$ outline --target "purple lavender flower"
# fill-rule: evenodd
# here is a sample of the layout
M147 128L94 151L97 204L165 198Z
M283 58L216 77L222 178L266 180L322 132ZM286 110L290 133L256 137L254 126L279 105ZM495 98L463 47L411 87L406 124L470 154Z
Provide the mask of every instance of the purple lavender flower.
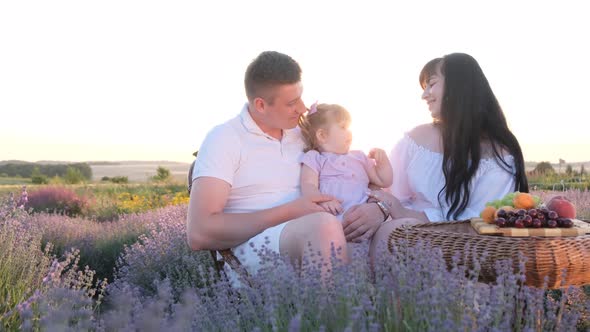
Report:
M298 265L264 247L256 248L260 256L261 269L252 275L252 285L234 286L224 273L216 275L208 252L192 252L186 244L186 207L172 207L146 213L123 216L115 223L97 223L90 220L57 215L17 213L8 215L0 225L0 239L12 244L0 253L0 278L6 261L3 255L10 248L34 249L41 254L41 238L55 242L57 260L46 258L42 271L30 292L10 308L12 316L0 315L1 324L19 318L14 328L80 330L124 330L163 329L188 331L235 330L345 331L416 330L523 331L589 329L587 323L590 311L589 293L580 288L550 291L522 286L524 262L498 261L494 271L483 271L482 263L487 257L477 257L469 246L460 249L463 254L454 255L449 265L440 248L426 241L396 243L392 253L377 257L374 270L367 264L367 244L352 247L350 264L338 260L338 248L332 248L332 257L322 257L312 250ZM85 252L102 259L109 251L117 257L115 280L109 285L97 281L92 267L78 268ZM498 276L493 283L481 283L479 277L488 272ZM129 236L128 246L114 247L124 242L118 238ZM67 252L71 246L78 249Z

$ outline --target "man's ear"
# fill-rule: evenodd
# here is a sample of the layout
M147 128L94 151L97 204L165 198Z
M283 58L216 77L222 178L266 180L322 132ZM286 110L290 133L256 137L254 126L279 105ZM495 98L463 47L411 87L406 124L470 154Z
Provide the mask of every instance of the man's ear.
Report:
M255 111L258 113L264 113L265 111L266 105L267 105L264 99L260 97L256 97L253 102L254 107L254 111Z

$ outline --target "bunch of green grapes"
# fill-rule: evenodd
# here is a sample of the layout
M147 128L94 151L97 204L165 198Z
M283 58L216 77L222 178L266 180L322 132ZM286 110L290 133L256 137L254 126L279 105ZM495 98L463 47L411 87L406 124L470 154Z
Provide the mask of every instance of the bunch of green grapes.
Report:
M521 194L520 192L516 191L517 192L513 192L509 193L502 198L497 200L489 201L491 202L486 203L486 206L492 206L496 208L497 209L508 206L515 208L516 207L514 201L516 195ZM541 200L540 197L536 195L527 194L525 194L530 196L534 202L534 206L538 208L541 204Z

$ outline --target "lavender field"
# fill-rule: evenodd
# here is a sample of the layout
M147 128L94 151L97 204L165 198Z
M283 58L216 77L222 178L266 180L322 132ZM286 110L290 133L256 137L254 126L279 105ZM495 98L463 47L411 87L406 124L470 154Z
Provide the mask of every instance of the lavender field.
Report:
M117 331L121 330L154 331L440 331L590 331L590 291L583 287L551 291L521 286L525 274L513 270L510 261L497 264L498 279L492 285L478 282L477 261L473 271L457 264L448 269L440 250L421 243L413 247L400 242L393 255L379 258L373 273L367 265L366 248L360 248L349 265L335 263L332 278L322 283L319 278L323 259L312 255L303 263L305 274L301 274L281 258L260 249L263 270L253 277L252 286L237 287L215 272L208 252L191 252L186 244L186 205L171 206L151 211L120 216L117 221L101 222L84 218L42 213L30 214L24 207L26 196L1 201L0 215L0 330L47 331ZM576 205L580 219L590 219L590 191L565 191L565 195ZM534 192L545 200L556 192Z

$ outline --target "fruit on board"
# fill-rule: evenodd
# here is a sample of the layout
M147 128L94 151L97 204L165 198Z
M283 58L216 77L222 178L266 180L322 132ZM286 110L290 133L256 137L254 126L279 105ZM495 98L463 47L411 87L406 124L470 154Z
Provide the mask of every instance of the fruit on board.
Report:
M531 209L535 207L536 205L535 201L530 193L524 193L518 192L514 195L513 202L513 206L518 209Z
M514 208L511 206L502 206L496 210L495 215L494 217L496 218L501 217L506 218L506 217L509 211L510 212L514 211Z
M556 196L550 199L544 206L540 204L540 197L528 193L514 192L506 195L501 199L488 202L479 216L487 223L495 224L500 227L535 228L547 227L550 228L558 227L569 228L574 226L572 219L576 217L576 211L574 206L565 196Z
M495 224L499 227L506 227L506 222L507 222L504 218L500 217L494 220Z
M497 209L502 208L506 210L507 206L514 208L521 208L528 209L539 206L541 201L539 196L533 195L527 193L515 192L507 193L503 198L491 201L490 201L484 205L488 206L492 206ZM519 203L515 206L515 201Z
M496 211L493 223L499 227L533 228L540 228L544 227L551 228L559 227L564 228L570 228L575 226L572 220L568 218L558 217L558 214L554 211L545 208L537 209L533 208L528 210L522 209L507 211L500 209Z
M482 211L480 214L480 216L485 222L489 223L493 223L496 217L496 208L491 206L486 206Z
M567 218L563 219L561 224L560 227L569 228L573 227L573 221L570 219Z
M576 211L575 207L572 202L568 200L565 196L558 195L551 198L546 204L547 209L550 210L555 211L559 217L564 218L576 218Z

